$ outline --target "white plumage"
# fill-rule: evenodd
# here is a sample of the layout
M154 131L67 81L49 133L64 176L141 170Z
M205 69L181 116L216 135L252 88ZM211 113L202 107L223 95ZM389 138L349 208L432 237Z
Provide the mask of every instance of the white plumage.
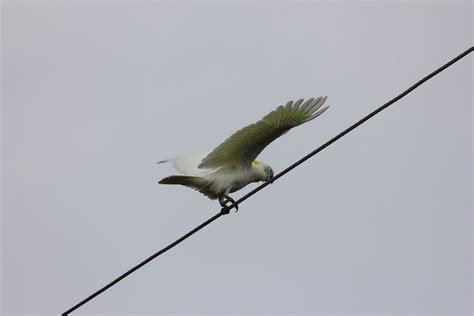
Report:
M271 112L256 123L247 126L232 135L209 154L204 153L164 160L158 163L173 162L174 168L182 174L166 177L158 182L162 184L177 184L186 186L197 190L211 199L219 199L220 204L224 206L226 202L235 202L228 194L239 190L251 182L266 181L271 181L273 177L273 169L266 164L255 160L261 151L274 140L287 132L292 128L312 120L324 112L329 106L321 108L328 97L320 97L316 99L312 98L305 101L301 99L295 102L290 101Z
M201 162L208 154L206 153L199 153L186 156L182 156L170 159L164 160L157 163L173 162L173 167L183 175L192 176L201 176L209 173L213 169L198 168L198 166Z

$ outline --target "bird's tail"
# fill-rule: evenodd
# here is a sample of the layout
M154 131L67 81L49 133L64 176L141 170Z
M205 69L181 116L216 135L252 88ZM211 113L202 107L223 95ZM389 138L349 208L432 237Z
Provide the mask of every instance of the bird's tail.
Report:
M193 187L199 187L203 180L201 177L188 176L172 175L174 176L169 176L160 180L159 183L162 184L177 185L181 185Z
M211 199L216 199L220 196L211 190L210 191L209 183L203 178L201 177L189 176L173 175L162 179L158 182L161 184L178 185L182 185L191 188L200 192L206 196Z

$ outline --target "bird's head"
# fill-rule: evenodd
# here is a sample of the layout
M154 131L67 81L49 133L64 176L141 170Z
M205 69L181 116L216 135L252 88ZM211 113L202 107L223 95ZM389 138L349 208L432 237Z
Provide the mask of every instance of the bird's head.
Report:
M254 160L252 164L253 168L256 169L257 173L259 177L258 181L272 182L274 175L273 169L268 165L262 162L255 160Z

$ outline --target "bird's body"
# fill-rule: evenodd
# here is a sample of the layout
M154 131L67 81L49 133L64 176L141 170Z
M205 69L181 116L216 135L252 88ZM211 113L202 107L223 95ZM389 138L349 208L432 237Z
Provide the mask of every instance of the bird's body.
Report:
M195 161L201 161L202 154L197 154L193 155L162 161L159 163L169 162L173 162L175 168L183 174L179 176L172 176L165 178L160 181L161 184L179 184L187 186L197 190L211 199L217 199L239 190L252 182L262 181L271 176L265 172L265 167L269 167L260 162L254 161L250 167L241 165L229 166L225 166L214 169L209 169L205 168L201 169L197 168L198 164Z
M234 202L228 194L241 189L250 183L262 181L271 181L273 177L273 171L271 167L255 159L265 147L275 139L284 134L290 129L309 121L323 113L328 107L321 108L327 97L311 98L305 102L301 99L295 102L291 101L284 106L280 106L258 122L250 125L238 131L208 154L198 154L160 161L159 163L172 162L174 166L181 174L167 177L158 182L162 184L168 184L183 185L197 190L211 199L219 199L220 204L224 206L226 202Z

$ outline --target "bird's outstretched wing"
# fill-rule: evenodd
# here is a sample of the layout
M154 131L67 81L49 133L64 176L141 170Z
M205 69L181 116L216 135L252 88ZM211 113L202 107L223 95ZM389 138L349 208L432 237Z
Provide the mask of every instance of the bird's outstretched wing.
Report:
M275 110L271 112L256 123L247 126L236 132L216 148L202 160L198 167L201 168L215 168L223 166L240 165L249 166L267 145L280 136L292 128L307 122L315 118L324 112L329 106L321 108L328 97L320 97L316 99L312 98L305 101L301 99L295 102L289 101L285 106L281 105Z

